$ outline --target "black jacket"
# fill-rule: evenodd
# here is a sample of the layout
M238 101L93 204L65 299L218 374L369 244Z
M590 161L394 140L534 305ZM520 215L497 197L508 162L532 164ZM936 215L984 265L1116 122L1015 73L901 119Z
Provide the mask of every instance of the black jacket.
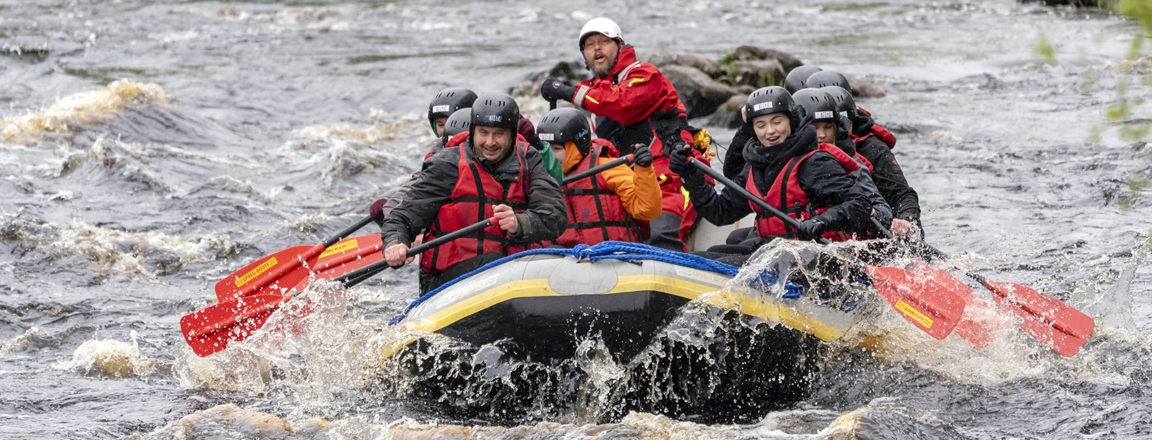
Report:
M858 184L867 196L869 200L872 216L878 220L881 226L888 230L891 226L893 215L892 209L879 191L868 169L862 163L860 168L854 172L850 173L856 180ZM843 131L837 130L836 146L840 149L855 159L856 151L853 140L849 138L847 131ZM875 231L881 236L883 236L883 232Z
M458 162L461 147L469 159L475 161L498 181L505 185L517 179L520 173L519 164L513 151L497 164L489 164L486 160L477 160L469 140L456 147L442 149L423 163L423 167L417 179L412 182L401 204L390 212L382 227L382 241L386 247L399 243L410 244L417 234L431 225L442 205L448 201L459 178ZM528 209L518 214L519 230L510 236L510 244L525 244L554 239L564 231L568 217L563 197L558 184L548 173L538 152L533 148L528 148L526 154L528 170L528 181L525 187Z
M796 170L800 187L807 195L812 208L829 208L817 217L826 224L829 231L837 230L852 233L862 233L868 230L870 207L868 197L858 184L829 153L818 151L802 163ZM775 179L783 160L815 150L815 129L805 124L781 144L770 148L762 146L754 136L748 139L741 150L744 168L733 180L737 183L745 183L751 173L756 175L754 182L762 194ZM708 186L700 172L691 172L681 176L696 210L699 215L716 225L730 224L753 212L748 200L728 186L717 192ZM729 166L730 161L726 160L725 167Z
M750 139L755 137L750 124L744 123L734 134L728 149L725 154L722 171L724 176L732 180L741 173L744 169L746 162L743 156L743 149Z
M890 148L885 143L874 136L869 137L856 143L857 152L873 163L873 173L872 178L881 194L892 208L894 217L918 223L921 215L919 204L918 194L908 183ZM861 113L854 123L854 135L861 136L870 134L873 123L872 118Z

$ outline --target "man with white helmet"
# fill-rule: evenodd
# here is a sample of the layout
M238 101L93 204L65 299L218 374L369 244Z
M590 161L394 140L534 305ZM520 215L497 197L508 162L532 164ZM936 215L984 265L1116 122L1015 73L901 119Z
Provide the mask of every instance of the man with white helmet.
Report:
M679 176L669 171L667 155L675 149L686 148L693 144L693 136L688 130L685 108L672 84L654 65L637 61L634 47L624 42L620 28L614 21L602 16L590 20L582 27L579 37L579 45L587 67L594 77L575 86L566 84L555 78L547 78L542 85L540 94L549 101L564 100L601 117L596 126L596 134L625 149L637 144L649 145L654 158L653 162L662 190L662 215L649 222L650 236L648 244L684 252L684 241L696 218L695 211L683 193Z

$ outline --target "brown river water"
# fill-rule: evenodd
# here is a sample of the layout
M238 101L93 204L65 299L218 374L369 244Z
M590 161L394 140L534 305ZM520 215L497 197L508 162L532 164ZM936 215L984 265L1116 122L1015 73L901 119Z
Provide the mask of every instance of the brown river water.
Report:
M1102 11L1052 8L1006 0L574 1L200 2L0 0L0 438L272 439L429 438L545 439L1050 438L1147 438L1152 435L1152 269L1148 263L1152 199L1138 177L1152 175L1152 144L1123 132L1149 123L1152 57L1127 58L1137 25ZM435 92L450 85L504 92L560 61L577 61L576 34L585 20L602 14L613 17L640 52L694 52L715 58L745 43L783 50L815 65L869 79L887 94L857 101L900 138L895 153L921 200L928 241L955 257L942 265L1029 285L1057 296L1096 319L1096 333L1076 357L1063 358L1019 332L1005 332L980 351L953 337L937 342L889 312L870 323L888 335L883 348L828 346L810 396L785 408L723 421L616 410L605 399L622 371L610 362L586 366L578 396L557 392L516 417L455 413L409 396L374 353L400 336L386 324L417 297L413 267L388 272L352 289L329 288L311 292L323 306L291 332L273 332L204 359L193 355L180 335L178 319L213 302L213 284L247 263L283 248L316 243L364 216L371 201L403 183L418 166L430 133L423 111ZM538 96L518 96L523 112L535 121L548 109ZM1133 107L1126 122L1109 121L1106 113L1124 98ZM1036 49L1045 40L1055 59L1042 58ZM723 144L732 130L708 126Z

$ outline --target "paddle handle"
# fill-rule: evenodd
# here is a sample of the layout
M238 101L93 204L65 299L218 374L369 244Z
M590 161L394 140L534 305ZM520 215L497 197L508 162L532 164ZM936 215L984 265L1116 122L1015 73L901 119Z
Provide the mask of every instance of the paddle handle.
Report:
M588 169L568 176L563 179L562 185L567 185L577 181L597 174L605 170L613 168L623 164L630 164L634 159L634 154L630 154Z
M787 215L760 198L754 195L742 186L737 184L723 175L721 172L714 169L693 157L689 157L688 161L689 163L710 176L715 180L720 182L740 195L778 218L786 224L794 229L800 230L800 222L794 218ZM821 244L829 244L828 240L822 237L817 237L816 241Z
M329 247L355 232L369 223L374 219L369 215L358 221L354 224L339 233L338 234L327 239L323 243L325 248Z
M449 233L430 241L409 249L405 254L409 257L413 257L423 252L434 248L464 236L469 235L482 230L497 223L497 219L493 217L481 221L461 229ZM391 267L386 260L377 262L365 267L336 278L335 281L342 283L346 287L351 287L371 277L387 268Z
M887 239L893 239L894 235L886 228L882 224L879 220L874 217L870 217L870 219L873 224L881 234Z

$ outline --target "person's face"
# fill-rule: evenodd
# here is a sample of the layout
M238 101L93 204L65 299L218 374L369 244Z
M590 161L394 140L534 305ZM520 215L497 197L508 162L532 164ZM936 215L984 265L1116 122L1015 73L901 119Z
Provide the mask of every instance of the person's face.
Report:
M835 144L836 124L832 122L813 122L813 126L816 130L817 137L819 142L822 143Z
M437 137L443 137L447 117L439 117L434 120L434 126L435 132Z
M753 128L757 138L761 144L771 147L781 143L791 134L791 130L789 118L786 113L774 113L766 115L758 116L753 119Z
M496 162L503 158L511 148L512 144L512 131L507 128L483 126L475 126L473 134L475 138L473 142L474 150L475 154L491 162Z
M557 161L563 164L566 159L566 143L555 142L549 144L551 150Z
M596 34L589 35L584 41L584 45L582 49L585 60L593 74L597 77L601 77L608 76L616 63L619 50L619 46L616 41L602 34Z

